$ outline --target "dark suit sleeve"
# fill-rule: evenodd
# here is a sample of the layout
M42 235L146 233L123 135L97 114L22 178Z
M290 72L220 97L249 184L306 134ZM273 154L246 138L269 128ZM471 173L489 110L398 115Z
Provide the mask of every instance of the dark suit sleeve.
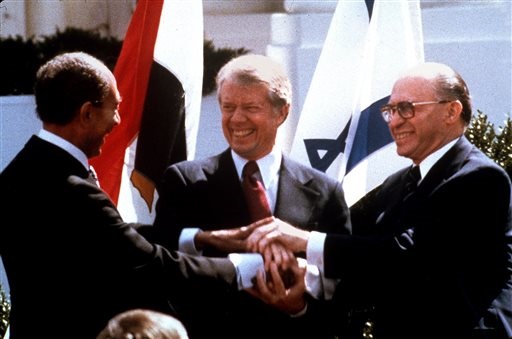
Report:
M330 218L328 219L333 220L333 224L327 225L326 230L322 229L319 231L330 233L351 234L353 230L350 218L350 214L349 209L345 200L344 194L341 183L336 183L335 187L331 196L326 206L325 218Z
M109 251L109 256L106 256L114 267L124 267L128 269L142 270L167 284L170 288L181 281L185 283L190 279L196 279L219 280L228 285L234 285L236 278L235 268L228 259L219 259L190 256L176 252L172 252L161 246L150 242L132 226L139 226L139 230L148 226L125 223L108 197L97 187L78 177L69 177L72 188L71 192L76 195L81 203L78 208L89 211L86 218L90 218L95 230L99 233L94 237L100 248L112 248L116 251ZM146 233L150 234L150 229L146 228Z
M450 173L434 168L426 176L414 195L395 206L388 206L393 198L392 187L398 185L395 181L366 197L359 204L353 215L354 236L328 235L325 242L324 259L326 276L342 278L335 297L343 302L356 303L366 300L375 300L373 294L380 300L393 296L403 304L420 305L426 315L436 311L439 321L448 321L456 309L458 315L455 327L463 323L484 328L510 328L511 321L512 297L511 287L512 255L511 196L510 181L503 170L485 160L472 159L463 163L461 169ZM479 324L474 323L475 316L467 310L479 310ZM365 230L361 235L357 231L361 224ZM435 170L439 172L435 178L432 174ZM402 299L396 296L409 296Z
M183 221L180 220L181 216L187 214L181 209L193 207L187 206L190 202L186 179L175 165L166 169L162 181L157 188L159 196L156 206L156 214L154 224L155 230L153 240L167 248L172 249L178 249L179 237L184 226Z

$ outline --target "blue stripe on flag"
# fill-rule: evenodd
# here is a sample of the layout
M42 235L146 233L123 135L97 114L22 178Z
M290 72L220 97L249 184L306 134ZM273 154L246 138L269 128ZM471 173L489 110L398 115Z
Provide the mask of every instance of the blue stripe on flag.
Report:
M374 0L365 0L365 2L368 12L368 16L370 20L371 20L374 4Z
M381 116L380 112L380 108L384 105L388 103L389 95L377 101L361 112L356 131L352 148L347 162L346 173L349 173L359 162L372 153L393 141L387 125Z

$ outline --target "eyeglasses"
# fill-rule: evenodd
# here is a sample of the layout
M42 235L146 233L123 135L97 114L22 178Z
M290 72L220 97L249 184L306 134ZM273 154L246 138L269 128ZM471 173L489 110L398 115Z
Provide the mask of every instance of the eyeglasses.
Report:
M398 112L399 116L404 119L409 119L415 116L415 111L414 109L416 106L432 104L442 104L450 102L449 100L443 100L439 101L435 101L415 102L403 101L398 103L394 105L384 105L380 110L383 118L386 123L390 123L395 112Z

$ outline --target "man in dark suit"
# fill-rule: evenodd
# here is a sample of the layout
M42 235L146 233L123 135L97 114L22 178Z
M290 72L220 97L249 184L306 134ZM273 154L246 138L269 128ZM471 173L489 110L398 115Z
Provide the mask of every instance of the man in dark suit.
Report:
M114 315L131 308L147 308L173 313L172 306L166 300L184 299L183 294L194 293L189 287L191 280L203 288L211 288L213 293L228 294L230 290L237 291L237 268L227 259L197 258L169 251L158 245L148 242L138 231L150 225L126 224L109 198L97 185L89 171L88 158L99 155L105 137L120 121L118 107L121 100L114 76L104 64L90 55L78 52L59 55L42 66L37 73L35 89L37 113L44 126L37 136L32 136L25 146L0 175L0 186L3 197L0 232L0 251L10 285L12 308L10 315L10 339L41 338L94 338Z
M292 89L283 67L268 57L260 55L243 55L227 63L217 74L217 88L224 135L230 147L222 153L206 159L183 162L173 165L166 170L162 184L158 187L159 199L156 206L156 217L154 225L161 233L156 241L170 248L208 256L223 256L232 251L246 252L246 245L230 229L253 223L241 184L244 165L251 160L256 161L272 215L309 230L346 234L350 233L348 210L340 183L320 172L297 162L283 155L276 143L278 128L285 122L290 109ZM324 328L319 327L313 334L304 332L289 315L272 309L242 292L238 299L231 304L227 312L228 325L219 325L222 338L322 338ZM194 339L194 330L209 332L196 334L196 338L211 337L212 327L196 326L190 333ZM322 281L327 289L328 281ZM219 319L216 324L223 324ZM279 256L288 254L281 252Z
M283 243L297 251L307 250L308 262L315 263L316 258L323 258L323 267L319 268L328 277L341 277L334 297L340 304L373 309L374 335L378 339L455 338L512 338L512 225L511 182L505 171L469 142L463 135L471 117L471 104L468 89L460 75L447 66L436 63L426 63L409 70L395 82L389 103L380 110L396 142L398 154L410 158L414 165L396 172L350 208L353 236L306 232L279 221L270 221L269 225L258 228L248 241L252 248L264 247L275 241ZM408 179L414 168L419 171L419 184ZM319 245L319 251L312 250L315 244Z

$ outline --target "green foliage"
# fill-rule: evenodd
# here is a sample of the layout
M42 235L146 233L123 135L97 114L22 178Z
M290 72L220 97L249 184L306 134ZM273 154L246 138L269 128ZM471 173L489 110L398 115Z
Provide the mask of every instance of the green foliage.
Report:
M471 142L499 165L505 169L512 179L512 121L510 117L506 119L503 126L498 127L498 131L497 133L494 124L488 121L487 116L479 110L477 110L478 114L473 117L469 127L466 131L465 135Z
M10 307L10 302L5 292L2 284L0 282L0 338L4 338L3 337L7 329L9 322Z
M204 40L204 66L203 87L202 91L203 95L207 95L213 92L216 88L215 78L217 74L221 67L233 58L245 54L249 52L249 50L242 48L235 49L227 48L222 48L216 49L211 40Z
M63 31L58 30L54 35L46 36L39 39L32 38L28 39L24 39L19 36L15 37L0 38L0 65L8 65L2 68L2 80L0 83L0 95L24 95L33 94L33 86L37 69L44 63L56 55L64 52L81 51L86 52L102 60L111 69L113 69L121 48L122 42L113 38L102 37L98 32L83 30L75 28L68 28Z
M61 53L67 52L82 51L90 54L101 60L112 70L113 70L122 46L122 41L112 37L105 37L96 31L91 31L74 28L67 28L62 32L58 30L54 35L46 36L41 39L38 43L40 56L43 56L43 63Z
M36 71L41 64L41 59L38 50L37 44L31 40L25 40L20 37L0 39L0 65L2 65L2 81L0 81L0 95L19 95L32 93L35 76Z
M8 65L2 68L2 80L0 84L0 96L11 95L28 95L33 94L33 86L37 69L44 63L56 55L64 52L81 51L91 54L104 62L113 71L122 47L122 41L112 37L104 37L99 32L74 28L68 28L63 31L58 30L55 34L41 37L40 39L15 37L0 38L0 65ZM249 52L246 48L233 49L229 48L216 48L211 40L204 40L204 58L203 95L208 95L216 89L215 77L220 68L228 61L237 56Z

